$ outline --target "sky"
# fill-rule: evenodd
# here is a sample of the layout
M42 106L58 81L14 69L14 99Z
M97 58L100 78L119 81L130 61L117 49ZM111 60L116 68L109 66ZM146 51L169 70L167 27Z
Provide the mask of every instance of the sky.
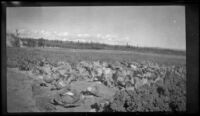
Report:
M55 39L60 40L81 41L84 42L97 42L115 45L125 45L127 44L135 46L150 47L159 47L164 48L186 50L186 43L185 20L185 6L68 6L64 7L7 7L7 17L6 22L7 32L15 32L16 28L20 31L20 36L25 37L41 38L42 37L46 39L53 40Z

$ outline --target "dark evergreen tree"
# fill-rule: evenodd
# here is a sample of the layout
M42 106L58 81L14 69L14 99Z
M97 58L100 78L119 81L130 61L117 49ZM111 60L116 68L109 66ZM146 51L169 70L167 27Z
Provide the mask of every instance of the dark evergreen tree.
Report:
M38 45L39 47L43 47L44 49L45 44L45 40L42 38L41 37L38 41Z

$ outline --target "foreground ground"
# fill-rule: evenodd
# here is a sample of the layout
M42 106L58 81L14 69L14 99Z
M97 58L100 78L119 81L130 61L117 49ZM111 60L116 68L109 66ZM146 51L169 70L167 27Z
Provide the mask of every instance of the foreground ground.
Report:
M186 72L185 68L186 62L185 56L171 55L146 53L100 50L80 50L53 48L7 48L7 106L8 112L73 112L106 111L185 111L185 90ZM76 90L76 92L82 94L77 98L80 98L79 102L72 102L70 107L63 107L63 105L69 104L68 101L75 99L57 96L59 91L64 89L66 84L71 86L69 91ZM44 77L54 74L59 74L58 78L63 78L52 82L46 82ZM89 93L84 93L88 87L93 87L97 85L100 96L96 96L90 90ZM61 81L67 83L58 90L52 91L56 83ZM118 76L113 76L119 68L120 72ZM56 67L64 67L64 72ZM145 76L145 74L156 74L153 76ZM56 104L51 102L53 101L51 100L59 102ZM40 62L45 64L40 66ZM50 68L55 68L56 72ZM118 64L117 68L114 64ZM109 73L102 72L102 70L107 72ZM44 62L43 58L46 58ZM130 74L126 72L128 70ZM161 81L155 81L156 79ZM155 75L157 75L155 80Z

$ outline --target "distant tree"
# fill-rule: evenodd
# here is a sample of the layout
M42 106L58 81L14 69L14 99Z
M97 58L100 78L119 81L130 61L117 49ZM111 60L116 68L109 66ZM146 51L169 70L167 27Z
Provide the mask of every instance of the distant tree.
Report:
M15 45L13 46L20 47L20 43L19 32L17 28L16 30L16 36L14 36L15 40L13 44Z
M44 49L45 41L43 38L40 38L38 41L38 45L39 47L43 47Z
M27 46L30 47L35 47L36 45L36 40L32 39L27 39Z

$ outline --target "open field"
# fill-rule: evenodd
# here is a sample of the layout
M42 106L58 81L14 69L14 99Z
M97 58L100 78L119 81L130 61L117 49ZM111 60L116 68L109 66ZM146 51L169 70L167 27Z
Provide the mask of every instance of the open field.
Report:
M12 65L12 63L16 64L17 58L24 57L32 57L32 56L36 58L43 57L47 57L51 62L58 61L62 60L71 62L75 62L83 60L93 61L97 60L101 60L110 62L117 61L128 61L126 62L133 61L139 61L137 62L145 61L147 60L156 62L162 64L178 64L176 65L182 64L186 65L186 56L178 55L170 55L160 54L146 53L136 52L124 51L104 50L85 50L75 49L55 48L8 48L7 50L8 66ZM11 64L8 63L12 62Z
M134 52L126 51L104 50L87 50L75 49L53 48L21 48L7 47L7 107L9 112L149 112L160 111L165 112L182 111L186 111L186 56L182 55L174 55Z

